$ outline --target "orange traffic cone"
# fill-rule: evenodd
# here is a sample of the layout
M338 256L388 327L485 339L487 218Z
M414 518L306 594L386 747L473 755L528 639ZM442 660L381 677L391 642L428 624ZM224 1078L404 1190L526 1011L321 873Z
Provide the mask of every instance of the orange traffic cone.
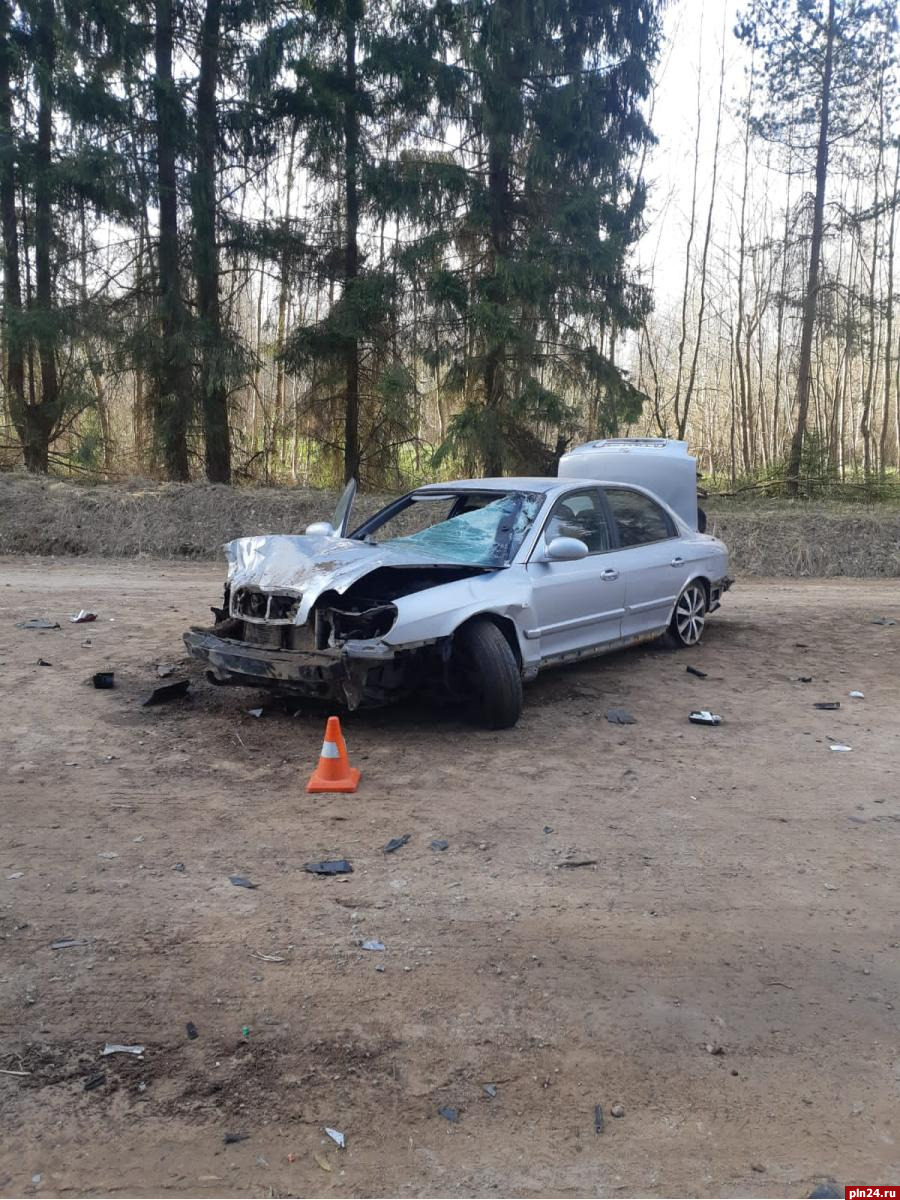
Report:
M336 715L328 718L323 745L318 765L308 783L306 789L308 793L333 792L356 792L361 772L350 765L339 721Z

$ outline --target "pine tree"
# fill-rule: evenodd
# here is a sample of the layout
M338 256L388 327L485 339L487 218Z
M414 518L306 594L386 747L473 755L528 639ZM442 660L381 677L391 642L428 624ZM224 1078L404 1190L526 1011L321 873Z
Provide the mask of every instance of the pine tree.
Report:
M633 156L652 138L641 111L659 38L657 0L464 0L452 13L454 39L459 49L461 82L456 104L463 127L464 204L461 216L444 231L443 245L432 242L435 259L428 297L445 319L437 334L438 358L446 363L445 386L465 399L441 453L456 451L496 475L510 465L549 470L575 431L593 434L611 430L638 414L643 399L615 363L613 349L617 333L637 326L649 306L649 295L629 277L628 251L640 233L645 189L632 173Z
M313 0L308 9L272 29L259 58L258 83L271 98L271 114L294 130L299 139L301 164L316 184L318 216L294 231L291 260L303 263L318 287L341 289L318 317L300 323L288 340L283 356L293 372L314 371L332 400L338 399L344 479L375 472L397 424L401 441L409 436L408 403L414 389L413 376L399 354L397 331L403 293L396 245L370 265L362 239L380 225L382 242L386 223L397 217L396 180L404 171L402 148L434 98L430 85L441 68L433 56L439 32L429 7L410 0L392 6L382 0Z
M98 314L85 311L79 291L61 267L79 256L74 214L91 208L97 218L127 218L133 211L130 178L116 143L126 116L109 80L134 49L136 38L121 9L91 2L75 10L57 0L22 0L15 8L6 0L0 5L0 223L2 227L4 282L3 328L7 351L6 387L11 419L22 445L26 469L47 472L51 446L66 421L92 403L83 348L85 326L97 323Z

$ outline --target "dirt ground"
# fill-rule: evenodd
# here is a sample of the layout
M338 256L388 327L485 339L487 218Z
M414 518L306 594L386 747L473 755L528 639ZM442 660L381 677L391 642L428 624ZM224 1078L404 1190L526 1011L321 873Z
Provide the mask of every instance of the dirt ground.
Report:
M221 570L212 564L0 559L0 667L3 839L0 890L0 1189L4 1195L353 1196L806 1196L823 1176L867 1185L899 1181L900 794L900 597L895 581L738 582L696 652L635 651L550 673L528 687L522 722L503 734L472 731L456 716L409 706L344 720L351 757L364 773L356 796L308 798L303 788L322 744L322 715L248 714L257 693L209 687L195 672L192 699L143 709L159 661L181 661L181 632L220 598ZM322 879L303 872L305 861L342 856L353 861L352 876ZM686 713L703 705L725 716L718 730L689 725ZM116 691L94 691L86 680L102 667L116 670ZM144 1057L100 1055L106 1042L144 1044ZM34 615L58 619L62 629L41 633L14 627ZM72 625L66 616L85 606L100 614L94 625ZM603 714L626 706L637 724L617 728ZM393 856L381 851L391 836L412 835ZM346 1134L345 1151L326 1138L326 1124ZM816 711L814 701L840 700L840 711ZM565 860L597 859L595 867L561 868ZM230 875L248 876L256 890L233 886ZM381 939L385 952L362 950L367 938Z

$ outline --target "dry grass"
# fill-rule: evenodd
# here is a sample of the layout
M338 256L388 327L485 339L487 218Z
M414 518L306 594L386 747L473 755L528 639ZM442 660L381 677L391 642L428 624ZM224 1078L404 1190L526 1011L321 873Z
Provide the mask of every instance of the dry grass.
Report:
M0 475L0 554L11 554L215 559L223 543L236 536L274 532L299 533L312 520L330 517L338 494L304 489L238 489L206 484L164 485L142 481L85 486L9 473ZM805 504L795 507L763 505L757 510L746 505L716 507L711 504L710 529L729 544L735 574L794 577L895 577L900 575L900 510L894 507L847 510ZM381 506L389 497L370 493L358 498L354 514L361 518Z

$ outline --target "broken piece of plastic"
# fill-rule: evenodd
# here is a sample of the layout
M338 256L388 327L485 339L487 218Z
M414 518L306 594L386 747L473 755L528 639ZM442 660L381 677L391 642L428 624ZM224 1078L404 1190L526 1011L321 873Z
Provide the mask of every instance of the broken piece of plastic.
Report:
M349 861L345 859L304 863L304 870L310 873L327 876L353 873L353 868Z
M339 1148L344 1149L346 1145L346 1139L343 1132L331 1127L326 1126L324 1129L329 1138L337 1144Z
M239 1143L249 1139L250 1135L246 1133L226 1133L224 1136L224 1144L229 1145Z
M704 679L708 677L707 673L689 664L686 668L686 672L695 676L698 678Z
M830 745L830 750L838 752L852 752L852 747L845 744L836 743Z
M815 702L813 707L819 710L830 711L835 711L840 709L840 702L834 701L830 701L828 702Z
M248 878L239 875L229 876L230 881L234 886L249 889L256 889L259 885L251 882Z
M721 725L723 718L719 715L714 714L707 710L700 710L689 713L689 720L691 723L711 726Z
M410 841L411 834L407 833L399 837L394 837L384 846L383 851L386 855L395 852Z
M87 610L83 609L76 614L70 616L70 621L73 623L89 623L97 620L97 615Z
M142 706L152 706L185 697L188 692L191 683L187 680L182 680L175 683L156 687L142 703Z
M636 720L627 710L620 708L608 710L606 716L607 721L614 724L623 725L635 724Z
M442 1106L438 1109L438 1113L446 1120L451 1123L458 1123L460 1118L460 1113L457 1108L449 1106Z
M114 689L114 672L110 671L102 671L95 673L92 677L92 683L95 689L102 690Z
M362 949L369 951L384 951L386 948L384 943L376 939L368 939L362 943Z
M862 699L865 698L863 691L854 690L849 693L850 698Z
M104 1056L121 1053L137 1056L143 1055L145 1051L145 1046L141 1044L121 1044L107 1043L101 1053Z
M49 620L41 617L42 618L33 618L16 624L16 627L21 629L44 630L59 629L60 627L58 623Z

